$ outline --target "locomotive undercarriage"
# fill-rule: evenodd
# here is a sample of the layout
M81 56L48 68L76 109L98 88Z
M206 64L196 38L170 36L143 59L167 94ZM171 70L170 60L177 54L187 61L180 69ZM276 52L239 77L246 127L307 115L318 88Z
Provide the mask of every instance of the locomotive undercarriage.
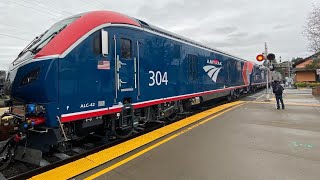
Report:
M130 104L124 104L121 112L119 113L103 116L96 117L74 122L68 123L63 124L63 130L66 135L68 140L71 139L71 140L80 139L89 135L90 134L97 134L101 136L113 136L117 138L125 138L129 137L133 133L138 132L144 129L145 125L152 122L164 123L176 120L179 114L184 111L183 105L181 101L175 101L138 109L133 109L133 106Z
M76 142L79 142L89 136L93 136L100 137L105 142L115 138L119 139L126 138L135 133L143 131L149 123L161 123L166 124L174 121L181 115L186 115L192 106L201 104L204 100L204 97L197 97L178 101L173 101L138 109L134 109L131 103L123 104L122 110L118 113L95 117L62 124L58 117L59 127L57 128L47 128L44 126L33 126L28 129L22 127L26 122L13 116L9 116L9 120L2 120L2 125L0 125L0 129L4 129L7 128L6 133L7 136L13 134L7 141L3 141L4 146L0 144L0 169L6 166L13 156L23 157L28 155L23 154L17 155L15 150L18 146L23 149L29 148L27 150L38 154L47 153L55 151L63 152L71 149ZM243 91L230 91L226 97L230 97L232 99L237 98ZM25 150L20 151L25 153ZM3 125L5 121L6 126ZM19 160L24 160L20 158Z
M80 141L90 135L102 137L106 140L117 138L119 139L126 138L133 134L144 130L147 124L152 122L163 123L174 121L180 113L184 111L183 103L180 101L175 101L138 109L133 109L132 105L128 103L123 105L122 111L118 113L95 117L62 124L58 117L59 127L57 128L48 128L43 125L34 125L25 118L21 118L15 115L9 113L5 114L1 117L0 128L1 132L0 157L0 162L6 162L7 159L12 157L14 154L9 155L12 148L14 148L18 145L32 150L33 149L37 150L37 153L49 153L57 150L62 152L72 148L72 144L76 141ZM184 100L184 106L186 107L187 102L192 100Z
M204 97L196 97L194 98L187 99L180 101L173 101L138 109L134 109L130 103L124 104L121 112L115 114L111 114L103 116L95 117L79 121L68 123L64 123L61 130L62 134L66 134L66 137L60 136L64 139L61 143L65 143L71 140L79 140L88 136L89 135L95 135L109 139L120 138L118 139L126 138L133 134L144 130L148 122L149 123L163 123L163 124L175 121L180 115L187 114L192 106L201 104L203 102L211 99L204 99ZM246 90L234 90L220 96L225 97L229 100L237 99Z

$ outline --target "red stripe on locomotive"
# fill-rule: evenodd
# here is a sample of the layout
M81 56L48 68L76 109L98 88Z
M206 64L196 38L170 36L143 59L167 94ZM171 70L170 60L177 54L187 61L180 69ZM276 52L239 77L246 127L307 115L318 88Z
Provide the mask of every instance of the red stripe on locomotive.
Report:
M136 26L141 27L141 25L132 18L122 14L114 12L108 11L95 11L93 12L87 13L83 15L78 19L72 23L63 30L54 38L40 51L36 54L35 58L39 58L45 56L55 55L59 55L66 51L68 48L84 35L91 30L100 25L108 23L116 23L127 24Z

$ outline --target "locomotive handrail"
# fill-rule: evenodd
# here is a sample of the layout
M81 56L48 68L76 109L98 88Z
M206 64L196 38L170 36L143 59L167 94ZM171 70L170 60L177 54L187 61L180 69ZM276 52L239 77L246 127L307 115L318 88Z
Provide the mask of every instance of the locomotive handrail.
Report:
M120 82L120 78L119 71L120 67L117 66L121 64L118 63L119 59L119 55L116 55L116 64L117 68L116 66L117 78L117 90L120 90L120 86L121 86Z
M125 82L120 79L119 78L119 82L122 84L126 84L128 82Z
M137 57L138 63L137 61L138 65L137 69L138 83L138 92L137 99L139 99L140 95L140 63L139 65L140 61L140 54L139 49L140 51L139 41L137 41Z
M58 120L59 124L60 127L65 140L66 141L70 140L67 138L67 137L63 127L63 124L62 124L59 116L55 116L57 117L57 122Z
M48 133L49 132L47 127L46 129L41 131L42 130L37 130L33 128L31 128L27 130L35 132L42 134L43 133Z
M134 57L134 80L135 90L137 87L137 74L135 73L137 73L136 60L137 62L136 57Z
M119 59L118 62L120 65L128 65L126 63L122 63ZM122 66L119 66L119 70L121 67Z
M115 63L114 61L115 67L115 75L114 73L115 77L115 96L114 103L116 103L118 94L118 92L117 92L119 88L118 87L118 83L117 76L118 78L117 73L118 73L117 68L117 57L116 44L117 44L116 40L116 36L114 34L114 57Z

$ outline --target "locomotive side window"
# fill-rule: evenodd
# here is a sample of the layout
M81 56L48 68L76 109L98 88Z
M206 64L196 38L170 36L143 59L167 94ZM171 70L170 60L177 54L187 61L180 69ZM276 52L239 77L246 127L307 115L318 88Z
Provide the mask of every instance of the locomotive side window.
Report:
M128 59L132 58L131 57L131 53L132 55L131 51L132 47L131 49L131 40L123 38L122 37L120 41L121 45L120 43L121 51L121 58Z
M230 83L231 79L230 72L232 68L231 67L231 63L229 59L227 62L227 82Z
M181 47L182 46L175 44L174 43L173 52L174 56L173 54L174 57L172 58L179 59L180 57L180 53L181 49L180 51Z
M237 70L241 73L241 62L239 61L237 61L236 66L237 66Z
M192 54L188 54L188 77L190 78L187 78L191 81L193 81L197 79L197 56Z

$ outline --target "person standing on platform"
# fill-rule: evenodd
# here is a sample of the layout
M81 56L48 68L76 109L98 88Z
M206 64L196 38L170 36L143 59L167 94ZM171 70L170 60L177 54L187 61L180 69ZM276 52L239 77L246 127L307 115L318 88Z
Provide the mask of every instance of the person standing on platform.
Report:
M273 93L275 94L277 105L277 109L280 109L280 103L281 101L282 109L286 109L285 108L282 95L283 95L284 88L280 85L280 82L275 80L274 82Z

